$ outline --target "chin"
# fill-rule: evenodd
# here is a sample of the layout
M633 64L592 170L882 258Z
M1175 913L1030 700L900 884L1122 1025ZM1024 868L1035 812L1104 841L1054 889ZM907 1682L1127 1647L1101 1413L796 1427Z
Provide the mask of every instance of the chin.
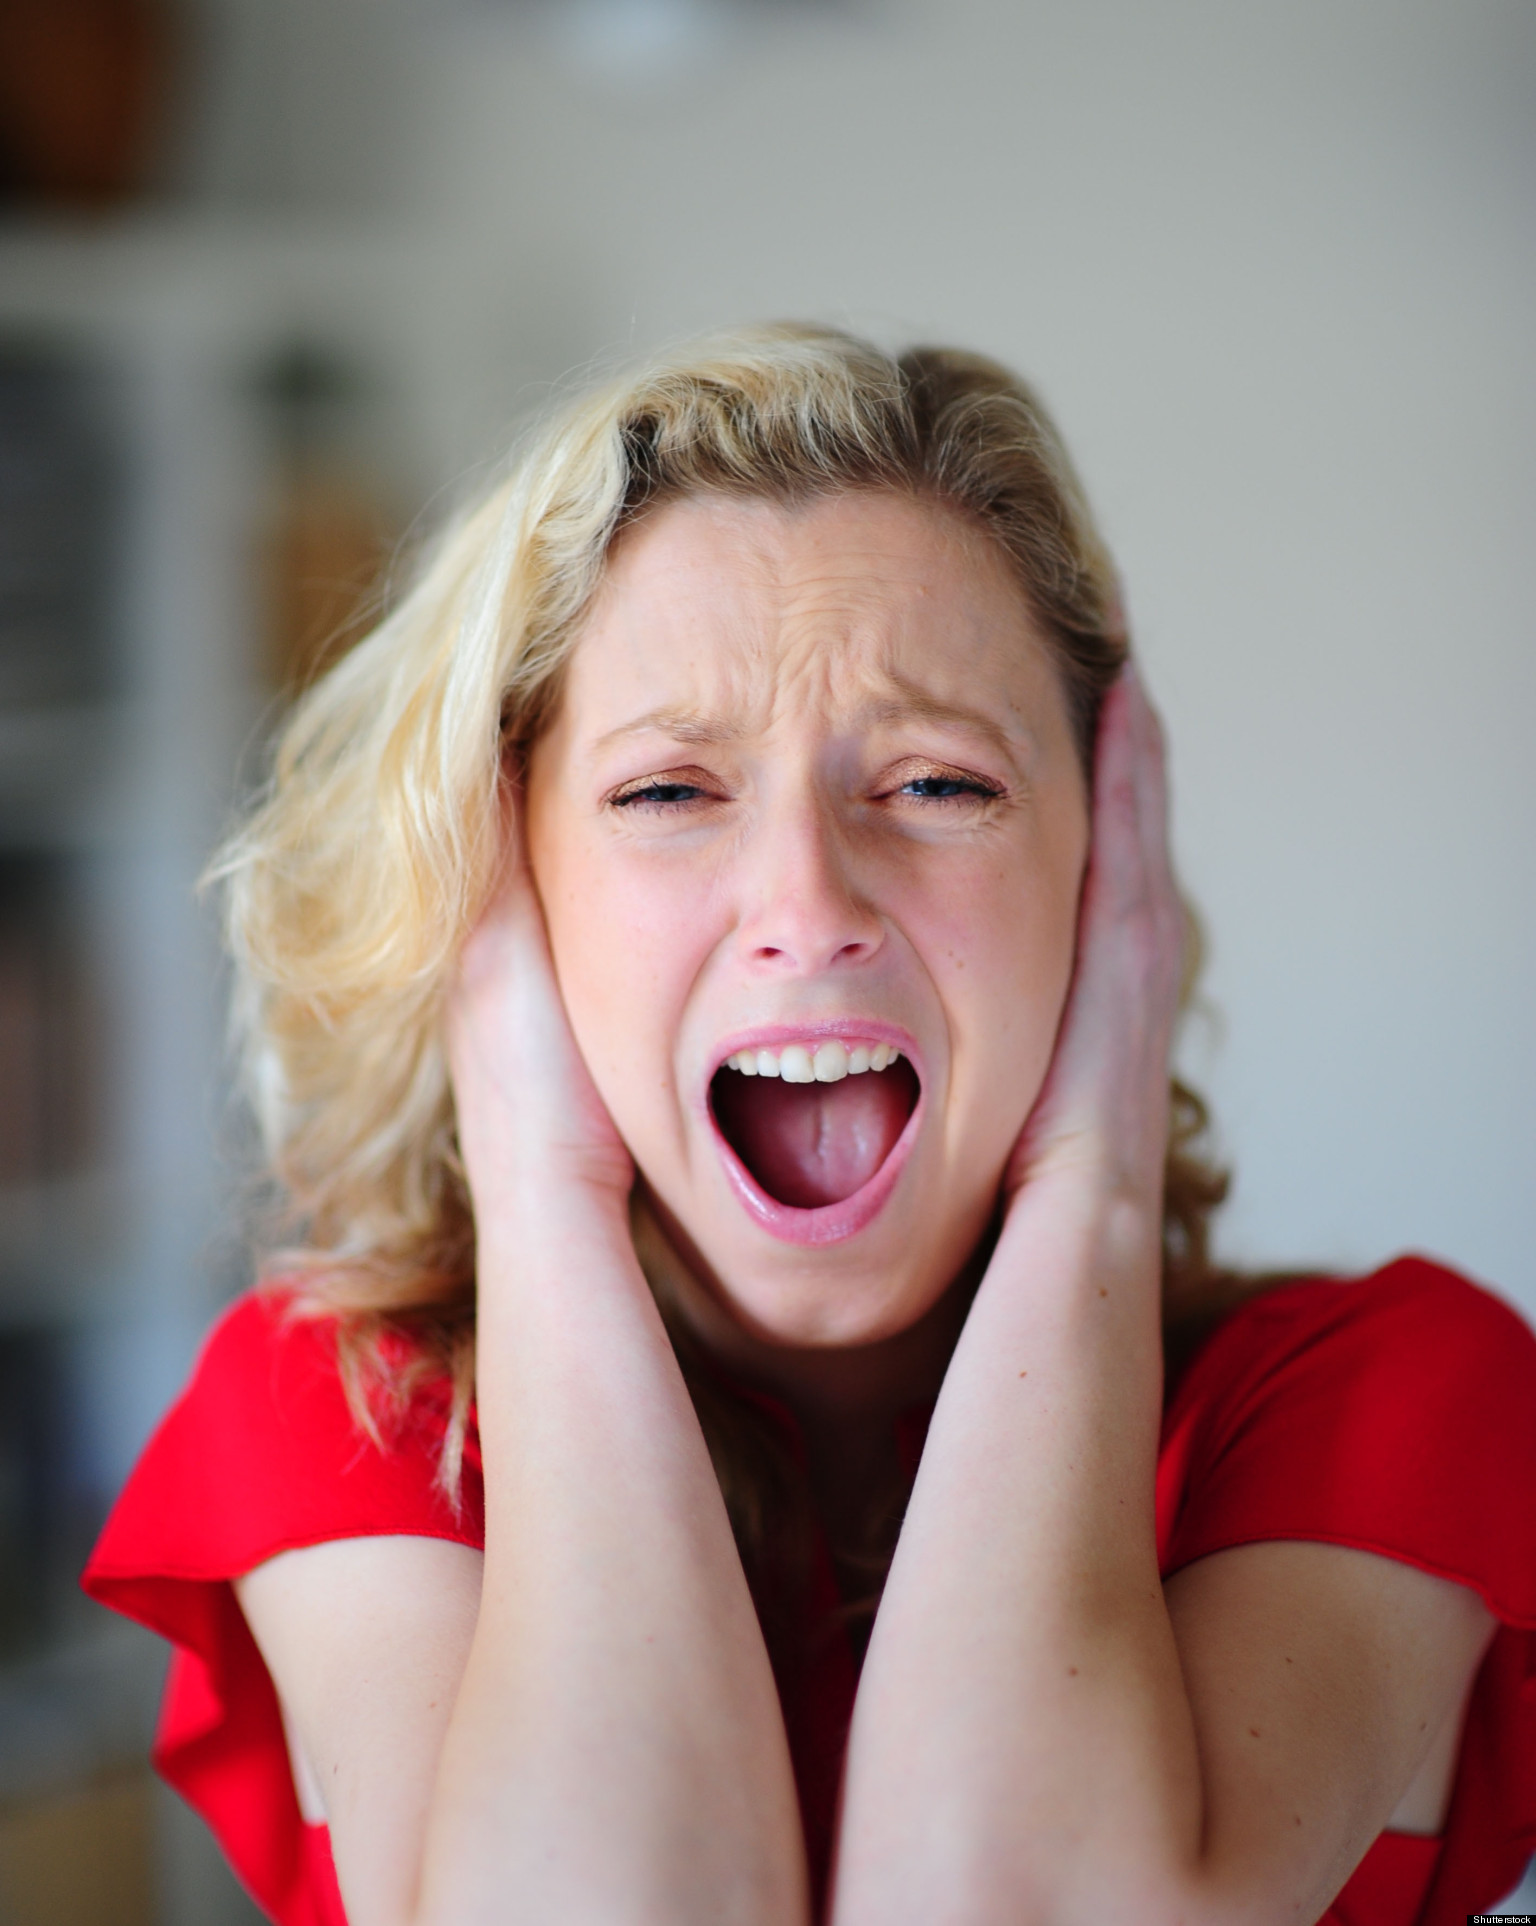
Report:
M925 1184L919 1156L885 1210L859 1233L827 1243L791 1243L771 1236L724 1186L698 1209L679 1199L676 1207L652 1190L653 1207L669 1244L685 1266L694 1321L705 1327L722 1319L757 1342L782 1349L853 1349L889 1340L923 1322L965 1268L988 1233L996 1184L962 1200L936 1170Z
M721 1295L731 1316L760 1341L788 1349L853 1349L879 1343L915 1326L933 1308L951 1280L948 1275L858 1278L841 1275L830 1279L802 1273L794 1278L743 1275L739 1270L721 1285Z

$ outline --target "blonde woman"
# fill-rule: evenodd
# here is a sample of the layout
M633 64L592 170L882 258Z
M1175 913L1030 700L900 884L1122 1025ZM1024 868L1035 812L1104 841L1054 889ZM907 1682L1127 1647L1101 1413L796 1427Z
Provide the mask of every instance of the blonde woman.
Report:
M1239 1282L1212 1269L1205 1228L1222 1186L1193 1150L1200 1109L1168 1076L1186 941L1165 843L1162 740L1127 658L1113 575L1057 437L1032 394L993 363L939 349L894 359L838 333L778 327L695 345L567 408L529 442L501 488L449 533L399 609L301 702L280 746L268 798L222 855L250 1088L294 1236L222 1322L109 1522L86 1582L175 1641L158 1763L211 1822L250 1890L283 1926L467 1926L487 1921L870 1926L1104 1921L1443 1926L1514 1885L1536 1826L1536 1342L1498 1301L1421 1259L1358 1280Z

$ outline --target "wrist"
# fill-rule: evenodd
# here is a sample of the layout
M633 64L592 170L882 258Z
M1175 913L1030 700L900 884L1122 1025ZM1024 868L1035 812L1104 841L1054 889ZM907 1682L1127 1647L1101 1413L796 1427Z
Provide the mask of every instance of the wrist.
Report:
M1162 1202L1160 1192L1150 1195L1146 1187L1059 1171L1041 1174L1019 1188L1009 1202L989 1271L1027 1279L1030 1299L1054 1298L1058 1303L1076 1297L1103 1303L1106 1294L1121 1299L1157 1301L1162 1264Z
M461 1116L459 1137L476 1225L509 1220L522 1228L550 1219L563 1222L626 1217L635 1175L633 1161L616 1135L612 1142L559 1141L554 1133L535 1134L524 1118L516 1129L500 1118L496 1130L467 1129Z
M1057 1223L1064 1235L1100 1240L1113 1250L1137 1248L1160 1235L1163 1207L1163 1174L1160 1162L1139 1158L1134 1165L1087 1149L1040 1159L1004 1187L1003 1222L1005 1230L1015 1223Z
M577 1251L587 1257L612 1252L633 1260L633 1243L629 1220L629 1184L584 1181L566 1172L524 1171L512 1178L473 1187L473 1212L478 1262L482 1270L487 1263L506 1262L525 1268L547 1255L568 1264Z

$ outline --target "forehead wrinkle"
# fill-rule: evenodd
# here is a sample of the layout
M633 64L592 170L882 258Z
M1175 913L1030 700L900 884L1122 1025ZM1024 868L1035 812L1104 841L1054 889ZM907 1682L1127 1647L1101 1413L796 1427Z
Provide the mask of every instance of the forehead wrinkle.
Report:
M898 667L903 658L932 645L922 632L933 608L930 586L919 580L901 582L888 555L874 557L885 565L884 575L873 575L862 552L817 559L820 564L786 587L771 637L760 637L754 669L766 668L774 714L791 713L797 705L823 715L838 711L861 714L873 705L863 690L894 690L899 699L913 689ZM956 607L950 617L952 626L972 628L968 612Z
M1034 746L1027 701L998 658L997 611L972 600L969 531L925 518L949 561L963 563L959 582L930 581L922 568L908 574L908 556L854 528L808 554L783 541L784 530L772 524L735 531L724 554L664 553L666 568L653 583L653 555L629 551L629 582L606 582L607 614L620 617L609 641L627 640L632 661L670 657L667 699L654 702L666 686L632 691L654 705L590 742L589 754L648 733L703 747L743 742L812 721L817 735L838 716L835 731L924 720L974 733L1013 756ZM679 609L668 573L682 561L691 589ZM1006 653L1032 637L1028 612L1018 609L1026 637L1011 638ZM634 589L641 590L639 605L625 607ZM976 701L984 688L1001 699ZM941 633L932 631L942 607Z
M993 675L982 678L994 700L984 705L942 692L943 684L954 682L954 675L941 676L939 690L905 672L895 661L881 665L881 678L890 692L872 698L864 707L860 717L875 725L913 719L950 725L977 732L1005 750L1038 746L1038 730L1032 717L1033 703L1025 693L1030 683L1039 681L1041 670L1048 685L1054 688L1056 671L1045 650L1031 633L1026 635L1016 663L1018 676L1008 675L1000 683ZM976 687L975 672L963 676L968 691ZM950 661L942 666L953 671L957 665Z
M775 722L791 722L808 707L824 718L844 713L846 727L856 731L919 721L955 728L981 737L1006 755L1016 753L1021 743L1033 744L1035 733L1011 699L1005 705L1016 727L1008 729L991 713L961 701L950 701L903 674L889 661L876 666L850 659L826 638L807 637L797 646L785 650L771 666L760 658L755 667L768 669L772 693L755 702L742 690L727 694L727 711L685 701L662 704L604 733L592 746L594 754L633 737L655 733L686 745L708 747L738 743L771 729ZM861 699L857 685L875 686Z
M586 753L595 756L632 738L658 733L688 745L713 746L739 741L760 731L761 695L753 691L765 665L771 668L774 650L748 611L728 605L710 609L710 632L700 633L695 625L642 617L628 629L622 657L640 669L642 682L658 651L666 665L663 680L674 692L671 697L593 738ZM626 677L618 664L617 686L610 679L609 694L617 694Z
M979 736L1009 758L1038 747L1037 731L1030 720L1030 704L1011 675L1001 676L989 623L964 622L966 646L938 664L937 688L910 659L913 637L903 624L858 629L853 623L835 635L809 628L787 635L776 667L773 708L776 719L808 711L830 722L839 734L924 721ZM1049 668L1035 638L1026 632L1019 656L1042 656L1023 670ZM982 687L997 699L984 706L965 697L977 687L978 671ZM959 643L961 623L950 628L950 640Z

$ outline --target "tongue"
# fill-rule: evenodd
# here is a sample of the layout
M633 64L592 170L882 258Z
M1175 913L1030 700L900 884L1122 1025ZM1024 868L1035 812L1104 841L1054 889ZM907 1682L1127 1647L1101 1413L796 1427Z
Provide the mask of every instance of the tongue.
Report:
M813 1208L842 1201L864 1186L882 1165L900 1135L917 1099L916 1081L904 1060L883 1072L852 1076L831 1084L791 1084L768 1078L747 1079L727 1070L720 1074L713 1093L716 1117L723 1134L764 1191L780 1202L798 1208Z

